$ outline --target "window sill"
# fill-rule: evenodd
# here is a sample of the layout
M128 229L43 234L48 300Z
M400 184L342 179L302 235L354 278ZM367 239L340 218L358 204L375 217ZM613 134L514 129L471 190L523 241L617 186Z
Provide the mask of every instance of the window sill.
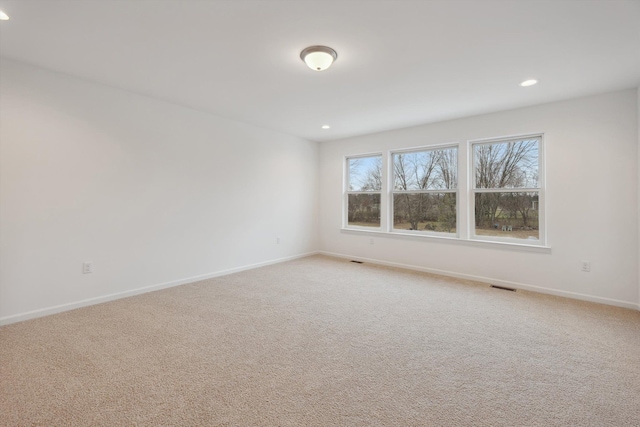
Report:
M429 234L421 234L394 232L390 232L379 230L372 230L356 228L341 228L339 232L347 234L375 236L385 238L390 238L429 241L439 243L454 244L512 251L518 251L542 253L551 253L551 247L549 246L507 242L475 239L465 239L453 236L441 236Z

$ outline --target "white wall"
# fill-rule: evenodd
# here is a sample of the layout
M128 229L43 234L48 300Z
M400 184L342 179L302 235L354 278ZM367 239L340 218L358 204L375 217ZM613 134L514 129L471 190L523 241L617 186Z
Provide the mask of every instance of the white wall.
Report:
M442 271L461 276L505 283L524 288L629 307L638 307L638 122L636 89L415 127L324 143L320 147L320 247L324 252L416 267L421 269ZM370 236L341 232L342 181L344 156L417 146L538 132L544 132L546 148L548 241L552 253L539 253L422 239L375 236L373 245L369 244ZM592 261L592 273L581 272L581 260Z
M120 296L148 286L177 283L197 277L304 254L317 249L317 143L228 120L153 99L2 59L0 74L1 91L0 122L0 322L7 323ZM94 274L81 274L82 261L94 262Z
M638 186L640 192L640 85L637 89L637 102L636 104L638 133L638 148L639 146L638 155L638 168L637 170L639 183ZM638 307L640 310L640 233L638 239L639 244L638 248L639 252L638 266L639 270L638 285ZM638 209L638 219L640 225L640 195L639 194L638 201L639 204ZM639 224L639 234L640 232L640 226Z

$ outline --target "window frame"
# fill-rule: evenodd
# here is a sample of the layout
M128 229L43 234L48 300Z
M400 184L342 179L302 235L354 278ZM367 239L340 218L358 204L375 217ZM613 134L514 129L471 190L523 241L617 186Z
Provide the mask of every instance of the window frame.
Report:
M386 181L388 190L386 196L388 207L387 211L386 226L387 231L394 234L402 234L446 238L460 238L460 179L460 143L444 143L440 144L426 145L388 151L387 177ZM432 151L455 148L456 152L456 178L457 184L455 190L447 189L421 190L395 190L395 173L394 156L398 154L416 153L430 151ZM454 193L456 202L456 233L439 232L428 230L414 230L396 229L394 226L394 194L441 194L444 193Z
M546 187L544 133L526 134L469 140L467 156L468 178L468 192L467 207L469 240L532 246L538 246L547 247L546 225L545 192ZM492 188L476 188L475 146L481 145L505 143L519 141L529 139L538 139L538 187ZM475 219L475 202L476 194L489 193L529 193L531 192L538 193L538 230L539 238L535 240L481 235L476 234Z
M365 231L382 232L385 228L384 224L385 220L383 212L385 212L384 207L385 203L383 195L385 182L384 175L386 172L384 169L384 152L372 152L370 153L344 156L343 165L343 197L342 220L342 228L344 229ZM381 189L378 191L373 190L363 191L353 191L349 190L350 178L350 173L349 162L351 159L366 158L371 158L373 157L380 157L383 176L381 184ZM349 213L349 194L379 194L380 198L380 223L378 227L373 227L353 225L349 225L348 217Z
M548 228L546 210L546 144L544 132L526 133L436 144L428 144L417 146L364 153L343 156L343 172L342 233L371 237L371 245L375 236L393 239L436 242L474 247L526 252L551 253L547 232ZM539 240L475 235L475 169L473 149L474 144L483 144L504 142L527 139L538 138L538 188L495 189L496 192L525 192L529 190L538 193ZM457 147L457 165L456 214L456 233L449 233L414 230L393 229L393 193L394 183L393 156L398 153L422 151ZM382 174L381 191L348 191L349 180L348 159L375 157L381 157L381 170ZM380 227L348 225L348 194L380 194ZM444 190L433 190L434 193L442 193Z

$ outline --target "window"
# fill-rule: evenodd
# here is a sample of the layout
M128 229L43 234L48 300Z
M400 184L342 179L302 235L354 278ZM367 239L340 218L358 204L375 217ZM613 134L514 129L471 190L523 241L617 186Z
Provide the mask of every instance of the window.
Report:
M414 148L397 149L383 153L367 154L346 157L343 206L343 226L347 232L364 233L373 231L403 239L428 238L452 239L477 245L481 242L511 243L523 250L547 251L544 214L545 192L543 136L538 134L468 141L463 151L461 143L451 143Z
M346 212L346 225L350 227L366 227L370 228L374 227L379 229L381 226L381 202L382 180L382 155L373 155L371 156L349 157L346 162L346 180L345 203L347 207Z
M393 180L392 201L392 207L393 217L392 230L412 231L426 233L457 233L457 160L458 152L457 147L445 147L447 148L429 149L392 153Z
M487 141L472 143L472 179L471 200L473 215L472 237L484 240L525 240L529 243L542 243L544 234L541 230L543 223L539 208L543 203L542 196L543 180L541 162L542 136L533 136L514 139Z

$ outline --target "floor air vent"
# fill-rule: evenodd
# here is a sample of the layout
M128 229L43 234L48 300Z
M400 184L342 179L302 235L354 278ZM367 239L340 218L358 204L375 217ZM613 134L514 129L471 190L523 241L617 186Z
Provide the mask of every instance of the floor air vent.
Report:
M514 288L505 287L501 286L494 285L490 285L491 289L492 288L509 291L514 292L516 292L516 289Z
M359 264L363 264L363 262L361 261L351 260L350 262Z

